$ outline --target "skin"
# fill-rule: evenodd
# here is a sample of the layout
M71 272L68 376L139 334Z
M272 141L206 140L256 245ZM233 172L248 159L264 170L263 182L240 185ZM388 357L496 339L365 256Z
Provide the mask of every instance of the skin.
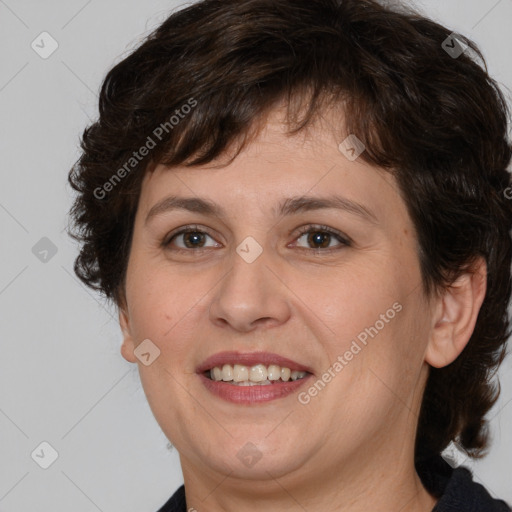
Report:
M286 136L281 110L275 110L260 133L229 166L222 160L194 168L159 166L145 177L137 212L120 317L124 338L121 350L124 359L139 365L141 380L155 418L180 454L189 509L219 511L431 511L437 499L427 493L414 469L414 441L421 400L430 365L440 367L450 363L461 353L472 332L485 291L485 263L479 262L472 274L464 274L449 290L427 299L422 288L415 230L393 176L358 159L350 162L338 149L340 139L324 120L295 136ZM402 308L307 405L298 402L298 392L271 402L249 405L232 404L214 396L204 387L194 369L209 356L227 350L274 352L312 367L315 381L347 351L358 334L374 324L397 302ZM285 198L303 195L319 197L339 195L361 204L375 215L373 222L344 210L324 209L279 216L274 211ZM181 210L164 211L146 221L150 209L169 195L206 198L225 210L225 218ZM328 249L298 233L299 228L312 224L311 232L329 235L315 225L324 225L351 238L350 246L326 236ZM206 234L202 250L186 248L187 237L179 236L166 246L161 245L170 235L190 223ZM160 349L160 356L147 367L134 356L135 347L148 338ZM235 250L247 236L252 236L264 250L254 262L248 264ZM250 441L262 456L252 467L245 467L236 454Z

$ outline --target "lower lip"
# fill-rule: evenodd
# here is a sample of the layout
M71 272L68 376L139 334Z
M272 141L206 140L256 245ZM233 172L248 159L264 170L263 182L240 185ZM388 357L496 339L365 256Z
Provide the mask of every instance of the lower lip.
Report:
M310 374L303 378L294 381L278 382L268 385L244 386L239 386L230 384L223 381L214 381L200 373L200 378L207 389L213 394L227 401L238 404L252 404L266 402L285 397L289 395L305 384L312 375Z

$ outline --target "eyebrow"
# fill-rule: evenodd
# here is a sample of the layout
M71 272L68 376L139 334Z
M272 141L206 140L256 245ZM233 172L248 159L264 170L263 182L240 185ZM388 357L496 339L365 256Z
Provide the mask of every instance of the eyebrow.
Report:
M281 217L315 210L328 209L333 209L342 210L359 217L369 222L376 224L378 220L375 214L365 206L356 202L340 196L317 197L313 196L300 196L285 199L274 211L274 214ZM169 196L155 204L150 210L144 223L148 223L150 219L165 212L177 210L184 210L209 216L225 219L227 216L223 209L215 203L209 200L201 198L192 198L173 196Z

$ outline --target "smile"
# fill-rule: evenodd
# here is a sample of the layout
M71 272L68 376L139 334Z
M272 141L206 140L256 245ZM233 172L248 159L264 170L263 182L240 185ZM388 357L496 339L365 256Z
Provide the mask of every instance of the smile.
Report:
M290 394L302 386L313 374L311 368L276 354L261 352L248 353L234 352L223 352L210 357L199 366L196 370L203 384L210 393L232 403L250 405L282 398Z

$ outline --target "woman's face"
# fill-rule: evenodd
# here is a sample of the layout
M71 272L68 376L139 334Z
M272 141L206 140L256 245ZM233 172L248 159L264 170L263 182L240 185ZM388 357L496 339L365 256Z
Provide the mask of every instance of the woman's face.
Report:
M156 420L180 453L184 473L221 474L253 480L275 478L284 483L310 475L326 479L374 465L392 453L412 457L419 404L428 369L424 361L431 310L422 293L416 234L393 176L343 154L331 130L321 125L290 138L276 112L259 136L230 165L167 169L161 165L144 179L136 218L126 281L126 305L120 315L124 333L122 352L127 360L138 363L143 386ZM288 369L309 372L302 378L287 381ZM252 374L252 382L266 378L272 384L238 385L231 378L246 384ZM206 374L214 366L214 377L229 380L213 381ZM209 211L200 201L207 202L215 211ZM186 227L192 232L177 234Z

